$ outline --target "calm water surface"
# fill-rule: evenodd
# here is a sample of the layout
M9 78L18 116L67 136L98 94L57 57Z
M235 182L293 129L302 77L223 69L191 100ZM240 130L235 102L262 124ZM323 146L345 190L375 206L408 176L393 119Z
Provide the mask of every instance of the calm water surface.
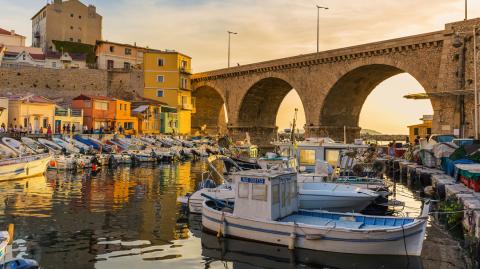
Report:
M5 228L8 223L15 223L15 234L14 255L37 259L43 268L214 268L418 268L421 262L417 259L393 258L377 258L305 251L290 252L285 248L231 239L218 240L213 236L201 234L201 218L197 216L185 216L176 200L180 196L193 191L207 167L203 162L145 166L133 168L121 167L114 170L103 170L96 175L60 173L51 171L45 176L23 180L0 183L0 225ZM407 206L401 213L411 212L413 216L418 215L420 202L412 198L412 193L407 189L399 187L397 199L407 201Z

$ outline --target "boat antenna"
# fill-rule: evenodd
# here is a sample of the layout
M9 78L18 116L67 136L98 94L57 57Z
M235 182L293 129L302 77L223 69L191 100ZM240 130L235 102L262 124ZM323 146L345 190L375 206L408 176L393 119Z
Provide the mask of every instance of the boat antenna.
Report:
M292 125L291 136L290 138L292 145L295 143L295 132L297 116L298 108L295 108L295 109Z

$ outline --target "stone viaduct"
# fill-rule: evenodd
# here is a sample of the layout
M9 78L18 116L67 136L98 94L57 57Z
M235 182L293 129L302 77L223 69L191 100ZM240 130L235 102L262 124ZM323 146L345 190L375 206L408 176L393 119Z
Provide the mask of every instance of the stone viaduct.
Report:
M197 111L192 118L192 128L198 128L205 125L210 132L227 132L235 139L243 139L247 131L255 144L264 145L274 138L277 130L275 125L278 108L287 93L293 89L297 91L304 106L306 117L306 136L328 136L342 141L346 130L348 141L359 136L359 115L364 102L369 94L378 84L392 76L405 72L410 74L422 85L429 96L434 110L433 133L453 133L456 128L468 136L473 134L473 29L474 25L480 25L480 18L470 20L446 24L444 30L367 44L274 60L194 74L192 82ZM229 123L225 126L223 112L224 103ZM398 112L407 111L409 107L398 107Z

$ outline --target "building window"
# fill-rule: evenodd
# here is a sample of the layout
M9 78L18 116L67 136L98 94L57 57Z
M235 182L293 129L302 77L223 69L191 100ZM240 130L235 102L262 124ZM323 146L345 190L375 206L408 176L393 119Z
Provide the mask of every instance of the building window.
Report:
M94 103L94 108L98 110L108 110L108 104L109 106L108 102L96 101Z
M58 67L56 65L56 62L52 62L52 67L54 68Z
M114 52L114 46L110 46L109 50L111 51L109 52Z
M415 136L419 135L419 128L414 128L414 134Z
M182 96L181 98L183 108L184 107L188 105L188 96Z
M162 75L157 75L157 82L162 83L164 82L164 76Z
M181 63L181 68L186 69L187 67L187 61L182 60Z
M431 133L431 128L427 128L427 135L431 135L432 131Z
M131 66L129 62L124 62L124 69L126 70L130 70Z
M69 38L69 41L73 42L74 39L73 38Z
M157 90L157 97L164 97L164 91L162 90Z
M131 48L125 48L125 55L131 55Z
M114 67L114 61L112 60L107 60L107 69L113 69Z
M70 26L70 29L73 30L75 28L72 26Z
M43 126L42 124L43 128L48 128L48 118L43 118Z
M82 17L83 16L79 15L79 19L82 19Z
M73 19L74 15L73 12L72 14L71 12L70 17L72 17Z
M164 60L159 58L157 61L158 66L164 66Z

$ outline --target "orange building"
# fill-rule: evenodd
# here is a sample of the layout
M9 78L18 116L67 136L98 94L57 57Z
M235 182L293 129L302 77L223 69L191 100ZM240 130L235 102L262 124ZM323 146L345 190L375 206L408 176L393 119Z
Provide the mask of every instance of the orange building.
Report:
M89 130L99 130L102 126L105 131L113 130L115 127L115 122L116 104L115 100L109 97L103 96L95 96L81 95L71 100L73 101L71 107L75 109L83 109L83 116L84 114L83 124L89 128Z
M114 121L115 131L119 131L121 127L124 130L125 134L133 134L137 133L138 129L138 118L131 115L131 104L130 102L118 99L114 99L115 107L115 117Z

